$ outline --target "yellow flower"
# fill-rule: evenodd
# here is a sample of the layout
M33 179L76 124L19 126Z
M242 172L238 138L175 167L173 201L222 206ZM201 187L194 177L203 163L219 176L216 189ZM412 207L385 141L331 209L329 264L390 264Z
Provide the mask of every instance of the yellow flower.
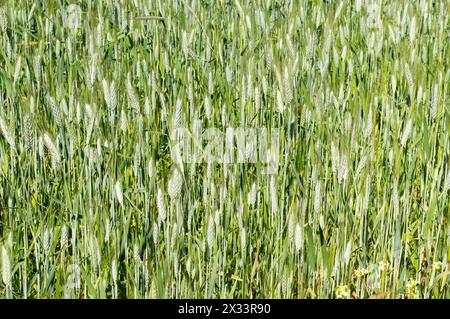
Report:
M354 277L359 278L360 278L368 274L369 272L369 270L365 268L359 268L354 270Z
M389 262L381 261L378 263L380 271L382 272L388 270L389 266Z
M439 262L433 262L432 266L435 271L440 271L442 269L443 265L443 263L438 261Z
M416 280L411 278L406 284L406 293L410 299L416 299L419 297L418 294L417 285L420 283Z
M348 299L350 296L350 291L347 285L341 285L337 287L336 291L336 295L337 299Z

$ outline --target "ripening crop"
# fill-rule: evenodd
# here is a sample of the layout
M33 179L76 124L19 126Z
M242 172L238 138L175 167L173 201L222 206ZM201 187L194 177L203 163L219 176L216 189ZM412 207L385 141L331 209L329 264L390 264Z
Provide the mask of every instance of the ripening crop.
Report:
M0 9L0 298L449 298L450 252L450 45L449 0L306 1L302 0L98 0L94 1L38 0L3 0Z

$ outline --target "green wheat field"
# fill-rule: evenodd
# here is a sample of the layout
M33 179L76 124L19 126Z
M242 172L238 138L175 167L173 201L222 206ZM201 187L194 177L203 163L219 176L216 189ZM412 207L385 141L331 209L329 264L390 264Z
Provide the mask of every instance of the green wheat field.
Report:
M0 10L0 298L406 298L450 298L450 95L450 0L387 1L251 0L78 0L2 0ZM265 142L254 129L267 129L271 163L258 156L257 160L221 161L223 145L238 153L237 141L225 133L230 128L239 128ZM192 147L216 154L215 160L198 159L175 152L180 136L173 133L182 126L190 137ZM220 140L210 148L204 133L214 127ZM254 145L246 144L245 155Z

